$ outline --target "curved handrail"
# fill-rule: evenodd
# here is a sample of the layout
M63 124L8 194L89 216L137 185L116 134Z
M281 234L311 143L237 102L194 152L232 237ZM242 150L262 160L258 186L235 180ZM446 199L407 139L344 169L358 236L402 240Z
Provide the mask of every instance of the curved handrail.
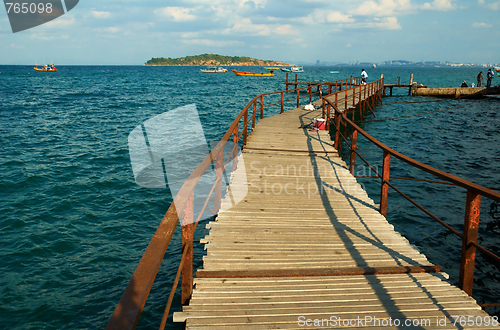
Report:
M430 166L406 156L385 145L367 133L354 123L354 111L352 121L348 118L345 112L340 111L330 100L326 99L326 103L335 110L335 146L340 147L339 137L341 121L344 121L344 132L351 138L350 151L351 156L350 165L351 174L354 170L355 158L356 154L372 168L370 164L357 152L357 137L359 133L369 141L383 151L383 159L382 174L375 172L381 179L380 214L387 216L388 192L389 186L410 202L429 216L438 222L462 240L462 249L460 266L459 283L460 288L470 295L472 295L476 250L477 249L497 262L500 262L500 257L477 243L481 198L483 196L500 203L500 193ZM391 155L415 168L419 169L454 185L467 189L463 235L420 205L389 182L390 176L390 163ZM347 130L347 124L352 128L352 135ZM346 137L342 136L348 145Z
M413 159L398 152L377 140L349 119L345 113L339 111L331 101L327 100L325 101L330 104L342 118L344 120L354 128L358 133L362 135L373 144L382 150L414 167L418 168L428 173L461 187L475 191L488 198L500 202L500 193L488 188L482 186L435 168Z
M241 119L245 118L241 135L236 133L237 137L234 141L238 141L242 138L245 145L246 142L248 125L251 121L247 119L251 107L254 106L254 111L253 116L255 121L255 112L257 101L268 95L281 94L289 92L299 91L308 87L301 87L293 90L265 93L255 96L242 110L236 117L220 141L196 168L185 182L177 194L159 225L136 268L125 290L108 323L106 329L112 330L134 329L137 324L163 258L176 228L179 222L179 218L177 210L183 210L201 177L211 165L230 138L235 132Z

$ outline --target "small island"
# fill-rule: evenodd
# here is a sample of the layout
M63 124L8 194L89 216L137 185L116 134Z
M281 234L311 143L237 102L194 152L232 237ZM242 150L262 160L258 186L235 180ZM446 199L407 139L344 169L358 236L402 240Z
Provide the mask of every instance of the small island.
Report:
M232 56L228 56L213 54L200 54L202 55L189 56L178 58L164 58L162 57L149 59L145 64L147 66L218 66L222 65L229 66L288 66L291 64L270 60L261 60L248 57Z

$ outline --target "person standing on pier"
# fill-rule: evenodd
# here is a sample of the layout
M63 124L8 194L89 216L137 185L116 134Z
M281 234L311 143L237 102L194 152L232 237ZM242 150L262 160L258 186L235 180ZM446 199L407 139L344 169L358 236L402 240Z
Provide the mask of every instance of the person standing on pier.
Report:
M478 74L477 79L477 87L481 87L482 82L484 82L482 71Z
M487 83L486 87L488 88L491 87L491 81L494 75L491 69L488 69L487 76Z
M368 75L364 69L362 69L361 75L362 81L365 85L366 84Z

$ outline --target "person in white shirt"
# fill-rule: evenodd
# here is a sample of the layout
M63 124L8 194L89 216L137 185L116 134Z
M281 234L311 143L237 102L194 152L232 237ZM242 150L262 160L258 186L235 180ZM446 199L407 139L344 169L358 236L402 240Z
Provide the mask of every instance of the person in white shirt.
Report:
M362 81L365 85L366 84L368 75L364 69L362 69L361 75Z

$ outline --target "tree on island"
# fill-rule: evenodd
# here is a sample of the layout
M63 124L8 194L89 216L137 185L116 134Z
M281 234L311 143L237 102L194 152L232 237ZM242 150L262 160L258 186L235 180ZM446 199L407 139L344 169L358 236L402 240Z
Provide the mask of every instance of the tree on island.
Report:
M169 66L190 65L261 65L288 65L287 63L283 63L270 60L260 60L244 56L228 56L213 54L200 54L202 55L189 56L178 58L167 58L161 57L157 58L153 58L147 61L144 65L165 65Z

